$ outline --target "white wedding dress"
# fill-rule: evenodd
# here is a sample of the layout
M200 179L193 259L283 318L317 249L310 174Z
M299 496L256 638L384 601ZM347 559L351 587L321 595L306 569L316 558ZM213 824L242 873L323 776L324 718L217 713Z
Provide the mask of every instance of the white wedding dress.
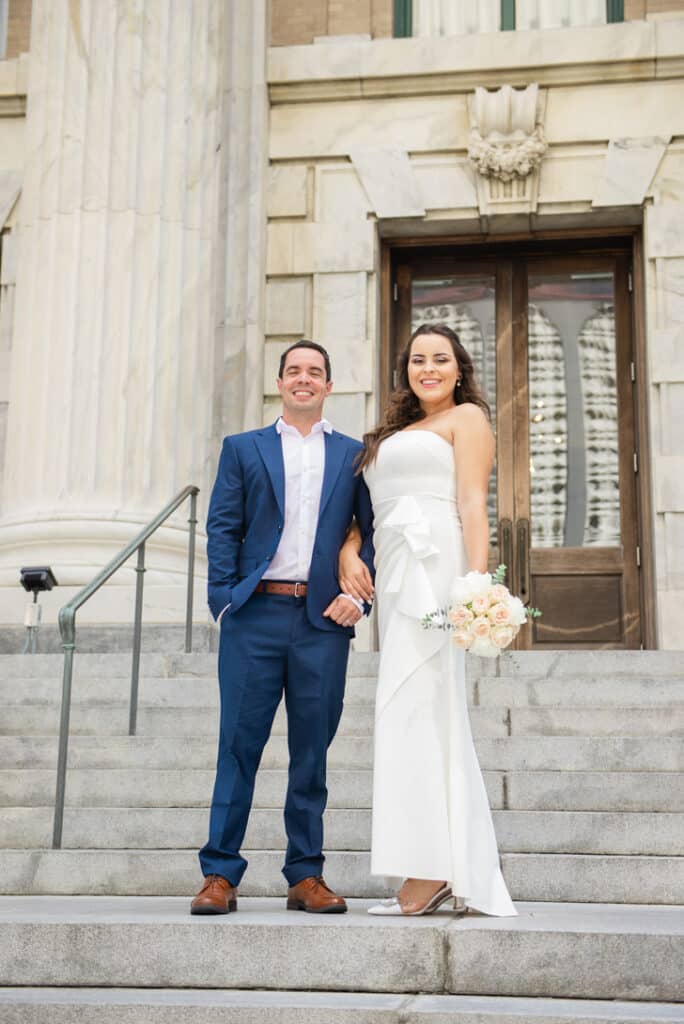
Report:
M423 629L421 617L447 603L453 579L467 571L462 532L457 509L454 461L451 445L433 431L416 429L398 432L381 443L376 460L364 472L374 510L376 579L375 584L380 637L380 666L376 701L371 872L398 881L409 877L447 881L467 906L490 915L511 916L517 914L503 880L488 800L473 743L466 700L464 652L457 650L444 631Z

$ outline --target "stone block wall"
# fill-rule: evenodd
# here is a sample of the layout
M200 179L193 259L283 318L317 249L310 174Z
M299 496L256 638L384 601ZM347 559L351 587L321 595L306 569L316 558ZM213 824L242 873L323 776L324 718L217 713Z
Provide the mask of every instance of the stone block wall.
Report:
M276 384L280 355L288 345L302 337L310 337L324 345L330 354L333 369L334 391L326 404L327 414L337 428L359 438L367 427L366 408L374 387L375 317L372 298L377 288L375 226L368 218L370 205L353 167L346 161L321 162L305 159L295 162L271 163L268 193L268 213L264 393L264 420L271 423L280 407Z
M678 610L684 598L684 461L681 454L684 420L684 128L680 56L684 49L684 18L601 27L443 39L419 39L271 50L269 75L272 100L269 137L270 175L268 210L265 419L273 420L277 405L274 382L278 356L286 344L307 333L331 348L336 388L328 412L339 428L357 436L376 421L379 359L379 258L381 238L589 228L637 224L643 217L646 266L650 436L659 647L682 647ZM478 83L491 90L514 78L523 82L533 66L545 103L544 129L549 146L541 164L534 201L515 216L495 215L483 205L483 187L468 160L469 97Z

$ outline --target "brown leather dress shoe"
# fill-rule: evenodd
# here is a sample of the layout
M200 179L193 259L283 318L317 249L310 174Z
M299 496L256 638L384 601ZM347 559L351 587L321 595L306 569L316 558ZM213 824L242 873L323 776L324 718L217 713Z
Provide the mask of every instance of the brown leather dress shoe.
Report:
M343 913L347 911L347 906L345 900L333 892L325 883L322 876L312 876L302 880L294 886L288 889L287 910L299 910L311 913Z
M226 914L237 910L237 890L224 878L215 874L206 876L204 884L191 904L191 914L199 915Z

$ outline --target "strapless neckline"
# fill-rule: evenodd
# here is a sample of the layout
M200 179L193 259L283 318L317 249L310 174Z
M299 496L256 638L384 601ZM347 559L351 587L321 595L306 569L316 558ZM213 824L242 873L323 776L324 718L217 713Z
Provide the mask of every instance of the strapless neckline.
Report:
M425 429L416 428L414 429L405 429L396 432L395 436L411 434L418 434L431 435L443 443L450 449L452 449L452 444L436 432Z

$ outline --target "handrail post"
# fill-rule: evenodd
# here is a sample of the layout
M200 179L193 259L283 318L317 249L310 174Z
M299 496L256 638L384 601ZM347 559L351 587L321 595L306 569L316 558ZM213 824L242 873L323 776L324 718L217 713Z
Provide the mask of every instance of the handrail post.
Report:
M145 545L143 541L138 548L138 558L135 571L136 575L135 614L134 624L131 687L129 718L129 735L133 736L136 734L137 722L139 678L141 643L142 615L143 607L143 588L145 568Z
M68 750L71 695L73 672L73 660L75 648L75 611L67 606L59 612L59 624L63 641L62 645L64 652L63 680L57 770L54 820L53 825L53 849L61 849L65 795L65 790Z
M193 492L191 496L189 526L190 524L188 550L188 570L186 614L185 652L190 653L192 649L192 633L194 582L195 545L197 519L196 515L197 507L197 493Z

